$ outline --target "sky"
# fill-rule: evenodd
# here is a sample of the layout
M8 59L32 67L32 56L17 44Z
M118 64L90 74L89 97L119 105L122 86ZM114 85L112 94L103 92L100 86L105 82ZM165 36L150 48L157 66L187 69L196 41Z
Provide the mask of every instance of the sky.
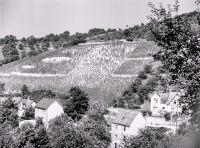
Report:
M164 5L169 4L174 4L174 0L0 0L0 37L11 34L16 36L19 38L23 37L27 37L33 35L37 37L41 37L51 33L58 34L63 32L67 30L72 33L81 32L86 32L92 28L125 28L127 24L129 27L139 24L148 22L147 16L151 14L148 6L148 2L152 2L157 5L162 2ZM196 9L195 0L179 0L180 4L180 9L179 14L193 11Z

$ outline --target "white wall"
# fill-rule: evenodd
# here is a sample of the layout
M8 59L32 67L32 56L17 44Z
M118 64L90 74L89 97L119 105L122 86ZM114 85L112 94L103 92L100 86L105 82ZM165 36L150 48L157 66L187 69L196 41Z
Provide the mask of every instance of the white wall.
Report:
M131 135L135 136L138 135L140 129L144 129L147 125L147 123L146 119L142 116L143 115L139 112L137 116L136 116L134 120L131 124L130 129L128 133L128 135L133 136Z
M156 115L157 113L158 115L158 111L160 110L161 99L158 95L158 93L157 95L156 93L152 95L151 98L151 110L152 114ZM156 104L155 99L157 99L158 100Z
M145 118L144 118L140 112L139 112L137 116L136 116L134 120L129 127L123 125L115 124L111 124L111 135L112 139L111 148L115 148L115 143L117 143L117 145L119 148L122 141L125 136L135 136L137 135L139 130L146 127L147 123Z
M46 110L41 109L37 108L35 108L35 118L41 117L43 122L44 122L44 123L46 127L47 121L47 114Z
M51 104L47 110L47 128L49 124L49 122L50 120L58 116L59 116L64 113L63 107L58 103L55 101L55 102Z

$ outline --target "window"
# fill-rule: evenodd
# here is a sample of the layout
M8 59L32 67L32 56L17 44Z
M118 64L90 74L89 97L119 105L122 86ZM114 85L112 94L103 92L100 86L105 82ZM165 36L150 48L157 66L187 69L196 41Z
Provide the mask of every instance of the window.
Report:
M162 109L165 109L165 107L162 107Z
M124 126L124 132L126 130L126 126Z
M154 102L157 104L158 103L158 99L156 98L154 98Z
M174 101L174 104L176 104L176 101Z

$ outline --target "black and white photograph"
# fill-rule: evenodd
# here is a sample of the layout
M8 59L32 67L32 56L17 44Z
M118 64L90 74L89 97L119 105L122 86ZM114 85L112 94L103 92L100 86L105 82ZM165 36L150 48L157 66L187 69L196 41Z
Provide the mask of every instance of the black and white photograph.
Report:
M200 0L0 0L0 148L200 148Z

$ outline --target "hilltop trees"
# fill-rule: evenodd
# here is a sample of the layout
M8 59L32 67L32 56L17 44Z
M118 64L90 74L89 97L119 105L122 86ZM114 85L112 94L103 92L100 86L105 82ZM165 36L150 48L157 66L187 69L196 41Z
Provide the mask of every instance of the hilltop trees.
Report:
M17 49L16 48L15 44L7 44L5 45L4 45L2 49L2 53L4 57L4 61L2 62L6 63L10 63L11 62L19 59L19 53Z
M85 113L88 109L89 105L89 97L88 99L87 94L78 87L71 87L69 91L69 96L67 96L66 100L65 98L65 103L64 110L67 115L73 119L79 120Z

